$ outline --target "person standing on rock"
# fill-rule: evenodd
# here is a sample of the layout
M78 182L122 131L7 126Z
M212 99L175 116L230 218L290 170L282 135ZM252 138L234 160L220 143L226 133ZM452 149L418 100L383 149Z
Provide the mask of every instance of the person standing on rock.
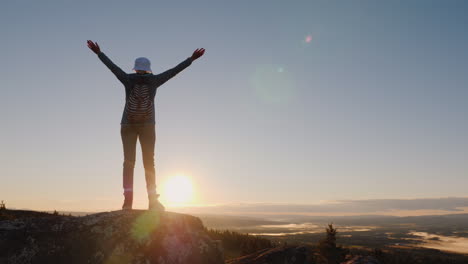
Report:
M144 57L136 58L133 70L136 73L127 74L110 60L100 49L98 43L88 40L87 45L110 70L125 87L126 100L121 121L121 135L124 153L123 174L124 202L122 207L123 211L132 209L133 197L133 177L136 154L136 143L138 138L141 145L149 203L149 210L164 210L164 206L158 201L159 195L156 191L155 175L154 154L155 142L156 138L155 131L155 113L154 100L157 88L186 68L195 60L204 55L205 49L196 49L193 54L175 67L157 75L153 75L150 65L150 60Z

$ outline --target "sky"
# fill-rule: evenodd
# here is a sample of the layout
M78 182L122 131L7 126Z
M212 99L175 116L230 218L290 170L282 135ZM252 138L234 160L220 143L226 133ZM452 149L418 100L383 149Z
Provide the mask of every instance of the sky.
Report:
M158 189L173 176L184 175L193 182L193 205L248 204L266 203L281 204L318 204L329 201L391 199L437 199L447 197L467 197L468 175L468 103L468 36L466 32L468 1L369 1L170 1L23 1L6 1L0 10L1 60L0 68L2 129L0 139L0 197L9 207L48 210L92 211L119 209L122 201L122 170L123 154L120 133L120 121L124 104L124 88L115 77L86 46L86 40L98 41L102 51L126 72L131 72L135 58L143 56L151 59L153 72L159 73L175 66L191 55L196 48L206 48L205 55L158 89L156 100L156 164ZM141 154L138 147L135 180L135 207L145 208L147 202Z

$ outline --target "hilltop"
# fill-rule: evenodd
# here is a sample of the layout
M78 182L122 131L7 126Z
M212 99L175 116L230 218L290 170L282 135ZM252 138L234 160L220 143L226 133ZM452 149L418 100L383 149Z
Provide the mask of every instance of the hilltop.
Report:
M169 263L188 263L213 264L224 263L223 253L218 243L209 237L200 219L193 216L168 212L163 213L140 210L105 212L78 217L29 211L2 210L0 217L0 263Z

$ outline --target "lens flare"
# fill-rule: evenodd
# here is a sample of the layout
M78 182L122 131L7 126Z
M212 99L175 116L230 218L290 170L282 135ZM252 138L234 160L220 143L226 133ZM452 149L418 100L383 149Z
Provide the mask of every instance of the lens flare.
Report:
M283 66L266 64L267 65L259 65L255 70L252 75L250 80L250 84L254 92L259 99L264 102L271 104L282 104L290 102L295 96L296 92L294 83L293 79L288 71Z
M135 240L140 241L148 239L151 234L156 230L159 225L160 221L160 213L155 211L146 211L138 217L135 221L132 226L131 232L132 236Z
M310 43L312 40L312 36L311 35L307 35L305 38L305 42L308 43Z

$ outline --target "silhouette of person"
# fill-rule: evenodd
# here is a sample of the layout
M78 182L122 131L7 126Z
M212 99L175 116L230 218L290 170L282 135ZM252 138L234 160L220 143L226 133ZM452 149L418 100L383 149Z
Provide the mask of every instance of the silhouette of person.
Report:
M133 70L136 73L127 74L110 60L101 50L97 42L88 40L87 45L110 70L125 87L125 105L122 116L121 123L121 135L123 146L124 157L123 168L123 181L124 197L123 210L128 210L132 209L133 197L133 177L136 154L136 145L137 139L139 139L142 151L144 169L149 202L148 210L164 210L164 206L158 201L159 195L156 191L155 175L154 154L155 142L156 138L155 131L155 114L154 99L156 94L157 88L186 68L195 60L204 55L205 49L196 49L193 54L175 67L164 72L156 75L152 73L150 60L144 57L136 58Z

